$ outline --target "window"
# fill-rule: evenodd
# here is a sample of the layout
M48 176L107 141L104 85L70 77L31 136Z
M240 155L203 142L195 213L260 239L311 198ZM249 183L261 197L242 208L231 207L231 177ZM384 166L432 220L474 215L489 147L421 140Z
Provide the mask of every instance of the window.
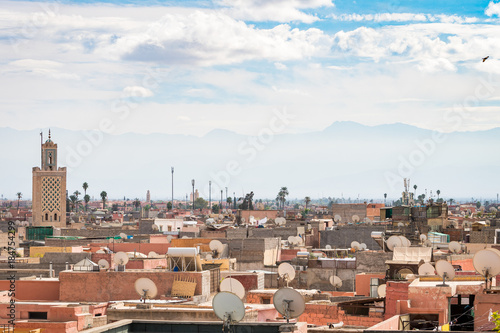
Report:
M57 221L57 213L54 213L54 220Z
M47 320L47 312L28 312L28 319L32 319Z
M48 213L46 213L45 216L45 221L48 221Z

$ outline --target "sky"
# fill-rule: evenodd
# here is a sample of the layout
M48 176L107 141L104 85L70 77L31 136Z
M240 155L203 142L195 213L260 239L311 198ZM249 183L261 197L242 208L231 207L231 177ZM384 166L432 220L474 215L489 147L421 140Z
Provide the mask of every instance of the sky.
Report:
M0 127L29 130L52 127L73 130L92 130L114 135L126 133L158 133L203 136L219 128L245 135L310 133L323 130L336 121L352 121L371 126L384 124L401 123L443 132L488 130L500 126L500 19L500 1L381 1L279 0L149 1L1 1L0 12Z

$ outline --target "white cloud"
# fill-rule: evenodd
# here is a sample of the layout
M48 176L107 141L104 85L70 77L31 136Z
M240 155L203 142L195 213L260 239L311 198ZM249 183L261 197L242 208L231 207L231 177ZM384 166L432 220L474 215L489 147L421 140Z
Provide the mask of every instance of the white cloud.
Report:
M442 14L438 15L425 14L421 13L388 13L366 14L357 14L343 14L339 15L331 14L329 17L335 20L360 22L364 21L368 22L372 21L373 22L432 22L455 23L473 23L478 21L478 19L474 17L466 17L454 15L446 15Z
M317 16L305 13L300 10L307 9L313 9L323 7L332 7L334 6L331 0L275 0L271 1L267 0L221 0L217 3L225 7L224 12L234 18L249 21L262 21L285 22L298 21L306 23L312 23L320 19Z
M128 86L123 89L124 98L125 97L150 97L154 95L152 91L149 89L139 86Z
M279 62L275 62L274 64L276 69L281 70L286 70L287 68L288 67L284 64Z
M72 73L68 73L63 71L64 64L55 61L47 60L25 59L21 59L19 60L11 61L8 65L7 69L4 70L5 73L13 74L14 73L27 73L29 74L47 77L53 79L60 79L79 80L80 78L78 74Z
M490 1L486 9L485 10L485 14L490 17L496 15L496 16L500 16L500 2L494 3L496 2Z

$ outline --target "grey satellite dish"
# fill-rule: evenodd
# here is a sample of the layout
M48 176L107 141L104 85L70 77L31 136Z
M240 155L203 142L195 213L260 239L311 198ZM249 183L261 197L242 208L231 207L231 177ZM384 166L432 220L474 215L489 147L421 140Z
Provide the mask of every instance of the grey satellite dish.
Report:
M246 220L243 216L241 219L242 224L243 223L247 222L246 221Z
M160 230L159 229L158 225L154 224L152 226L152 230L156 231Z
M209 242L209 247L213 254L213 258L221 257L219 256L222 254L224 247L222 243L218 240L213 240Z
M432 247L433 245L431 241L432 240L427 239L428 240L425 240L423 245L425 246L423 247Z
M340 215L336 214L334 217L334 222L338 223L342 221L342 217Z
M381 284L383 285L379 285L377 289L378 297L384 298L385 296L386 298L386 284Z
M419 238L421 242L425 242L427 240L427 236L424 234L420 234Z
M148 278L140 278L135 281L134 287L135 285L135 287L136 292L141 296L141 298L145 303L146 299L151 299L155 297L156 297L158 291L156 286L154 282Z
M335 289L340 288L342 285L342 280L337 276L330 276L329 281L331 285L335 287Z
M352 241L350 245L351 247L352 248L356 250L359 250L360 248L360 243L356 241Z
M293 289L289 288L281 288L275 292L273 298L273 302L274 306L279 313L286 319L288 324L291 318L295 318L300 316L304 312L305 308L305 302L303 297L300 293Z
M357 215L353 215L352 218L352 222L357 223L360 221L360 217Z
M397 236L395 237L399 237L401 241L402 247L409 247L411 246L411 242L404 236Z
M445 281L450 281L451 279L452 281L455 276L455 271L453 267L448 261L444 260L440 260L436 262L435 267L437 274L443 279L443 283L436 286L449 286L445 284Z
M218 318L222 320L225 329L230 330L231 325L240 321L244 318L245 314L245 308L243 303L240 298L236 295L232 293L223 291L216 294L212 301L212 307L214 311Z
M114 255L114 260L113 258L114 263L121 266L125 266L128 262L129 261L129 257L127 253L123 252L119 252Z
M102 249L98 250L97 249L96 253L101 254L105 254L106 252Z
M245 289L241 282L233 278L226 278L221 282L220 287L220 291L231 292L235 294L241 299L243 300L245 296Z
M281 263L278 267L278 273L281 279L282 278L287 284L290 282L295 278L295 268L291 265L288 263Z
M487 289L487 281L500 273L500 251L491 248L487 248L479 251L474 255L473 260L473 265L476 271L480 274L485 277L486 287Z
M331 249L332 248L331 245L329 245L329 244L325 246L325 249Z
M360 250L367 250L367 245L365 243L361 243L359 247L360 247Z
M205 260L212 260L213 258L212 254L208 253L207 255L206 253Z
M403 227L406 225L404 223L400 222L398 223L398 227Z
M453 241L449 243L449 248L450 252L457 254L461 252L461 246L458 242L454 241Z
M120 233L119 236L123 239L127 239L128 235L127 237L127 234L123 233Z
M110 266L109 262L105 259L100 259L98 262L99 267L103 269L108 269Z
M423 263L418 269L418 274L421 275L426 276L431 275L435 275L435 270L433 266L429 263Z

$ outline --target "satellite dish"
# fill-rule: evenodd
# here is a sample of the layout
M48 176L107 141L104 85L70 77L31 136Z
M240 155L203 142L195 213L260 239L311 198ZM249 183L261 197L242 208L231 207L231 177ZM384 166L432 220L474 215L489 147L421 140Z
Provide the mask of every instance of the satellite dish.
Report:
M135 281L134 287L135 285L135 287L136 292L141 296L141 298L145 303L146 299L151 299L155 297L156 297L158 291L156 286L154 282L148 278L140 278Z
M336 288L340 288L342 285L342 280L337 276L330 276L329 280L330 284Z
M500 274L500 251L491 248L487 248L479 251L474 255L473 260L473 265L476 271L477 272L485 277L485 279L489 279L499 274Z
M340 215L336 214L334 217L334 222L338 223L342 221L342 219Z
M332 248L331 245L329 245L329 244L325 246L325 249L331 249Z
M243 216L241 219L242 224L243 223L247 222L246 221L246 220Z
M353 215L352 217L352 221L355 223L359 222L360 221L360 217L357 215Z
M167 238L168 243L170 243L173 238L173 236L172 235L168 235Z
M159 257L158 253L154 252L155 251L151 251L149 252L147 257L150 258L155 258Z
M107 253L102 249L100 249L96 251L96 253L103 254Z
M224 245L218 240L211 240L209 244L210 249L213 253L213 257L218 257L222 254L224 247Z
M456 254L460 253L462 249L460 244L457 242L455 241L453 241L449 243L449 250L454 253Z
M226 292L230 292L236 294L239 298L243 300L245 296L245 289L241 282L233 278L226 278L221 282L220 286L220 290Z
M299 236L295 236L294 239L295 239L294 244L297 245L301 244L302 242L302 238Z
M287 321L289 324L289 319L298 317L304 312L305 308L305 302L303 297L300 293L293 289L289 288L281 288L274 293L273 300L273 304L276 309Z
M359 247L360 247L360 250L366 250L367 249L367 245L365 243L361 243Z
M382 284L378 286L377 291L379 297L382 297L380 298L386 297L386 284Z
M212 260L213 259L212 254L208 253L205 257L205 260Z
M123 252L119 252L114 255L114 259L113 260L115 264L119 265L124 266L128 263L129 259L129 257L127 253Z
M420 234L419 238L421 242L425 242L427 240L427 236L424 234Z
M281 278L286 282L288 286L288 282L292 281L295 277L295 268L291 265L288 263L281 263L278 267L278 273Z
M123 239L127 239L127 234L123 233L120 233L119 236Z
M158 225L154 224L152 226L152 230L156 231L160 230L159 229Z
M218 216L219 220L223 220L224 219L224 215L220 214Z
M443 279L443 283L436 286L447 286L444 281L448 281L452 280L455 276L455 271L453 267L448 261L444 260L440 260L436 262L435 267L437 274Z
M401 247L403 246L402 241L398 236L391 236L386 242L387 247L391 252L396 247Z
M435 275L435 270L431 263L423 263L418 269L418 274L421 275L427 276L428 275Z
M404 223L400 222L398 223L398 227L403 227L406 225Z
M243 303L240 298L236 295L232 293L228 292L220 292L212 299L212 307L216 315L220 319L224 322L224 328L229 328L231 324L241 321L245 315L245 308Z
M351 244L351 248L356 249L354 250L359 250L360 248L360 243L356 241L352 241Z
M423 245L426 247L432 247L433 245L431 241L427 239L428 240L425 240Z
M103 269L108 269L110 266L109 262L105 259L100 259L98 262L99 267Z
M400 239L403 247L409 247L411 246L411 242L404 236L398 236Z
M278 225L285 225L286 223L286 219L282 217L277 217L275 220L275 224Z

